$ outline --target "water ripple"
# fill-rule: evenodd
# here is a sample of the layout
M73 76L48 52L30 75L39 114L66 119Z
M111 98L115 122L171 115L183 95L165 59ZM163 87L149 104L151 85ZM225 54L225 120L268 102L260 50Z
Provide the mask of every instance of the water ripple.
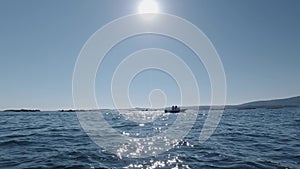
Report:
M195 125L186 137L175 145L174 148L162 154L155 156L141 159L119 158L94 144L91 140L81 128L78 121L75 113L51 112L16 112L0 112L0 168L119 168L229 168L300 168L300 109L284 109L276 110L256 109L254 110L226 110L216 131L212 137L204 144L200 144L197 139L203 123L207 116L205 111L199 112ZM160 116L156 116L154 121L142 123L133 122L129 121L116 111L105 111L105 118L111 126L121 133L131 137L149 137L161 133L169 128L175 120L177 116L172 114L164 114ZM147 120L149 115L144 114Z

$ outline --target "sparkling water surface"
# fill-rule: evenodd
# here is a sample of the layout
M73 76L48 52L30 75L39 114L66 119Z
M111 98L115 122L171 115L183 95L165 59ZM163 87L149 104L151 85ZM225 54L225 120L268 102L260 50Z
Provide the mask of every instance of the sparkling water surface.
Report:
M284 109L225 110L220 123L214 134L205 143L200 144L198 140L202 126L207 116L207 111L199 111L196 122L186 137L180 141L174 148L162 154L146 158L133 158L119 157L103 149L93 142L81 128L75 112L0 112L0 168L112 168L300 168L300 109L294 108L286 108ZM127 120L120 114L117 111L108 110L101 112L110 125L121 133L131 137L145 137L155 135L167 129L176 120L177 114L163 114L151 123L141 124Z

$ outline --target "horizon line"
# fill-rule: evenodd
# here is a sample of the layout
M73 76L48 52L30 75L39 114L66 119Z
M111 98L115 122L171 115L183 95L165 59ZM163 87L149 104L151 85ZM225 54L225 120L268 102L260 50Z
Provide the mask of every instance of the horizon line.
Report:
M261 99L248 101L236 104L232 104L216 105L181 105L180 107L214 107L218 107L225 106L223 107L230 106L238 106L249 103L260 101L269 101L285 99L300 97L300 95L293 95L295 96L283 97L279 98L275 98ZM28 110L32 110L49 111L58 111L65 110L63 111L74 110L79 110L83 111L94 110L102 110L107 109L112 110L116 110L118 109L109 107L97 108L79 109L70 108L66 108L48 109L31 108L27 108L21 107L23 108L8 108L0 110L0 111L13 110L22 110L20 109ZM144 107L140 106L142 107L136 106L138 107L120 108L121 109L134 109L138 108L147 109L163 109L167 107L164 107L158 108ZM168 107L170 106L166 106Z

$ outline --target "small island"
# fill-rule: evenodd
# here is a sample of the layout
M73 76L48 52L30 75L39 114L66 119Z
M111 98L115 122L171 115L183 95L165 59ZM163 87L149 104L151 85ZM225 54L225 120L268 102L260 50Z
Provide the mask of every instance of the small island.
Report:
M40 110L36 109L7 109L9 110L4 110L4 112L40 112Z

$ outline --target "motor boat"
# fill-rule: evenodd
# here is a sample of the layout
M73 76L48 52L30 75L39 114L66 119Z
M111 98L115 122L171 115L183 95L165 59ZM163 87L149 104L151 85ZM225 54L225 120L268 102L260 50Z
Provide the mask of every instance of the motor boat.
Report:
M166 114L167 113L177 113L185 111L184 109L179 109L181 108L177 106L173 106L169 108L167 108L164 110Z

